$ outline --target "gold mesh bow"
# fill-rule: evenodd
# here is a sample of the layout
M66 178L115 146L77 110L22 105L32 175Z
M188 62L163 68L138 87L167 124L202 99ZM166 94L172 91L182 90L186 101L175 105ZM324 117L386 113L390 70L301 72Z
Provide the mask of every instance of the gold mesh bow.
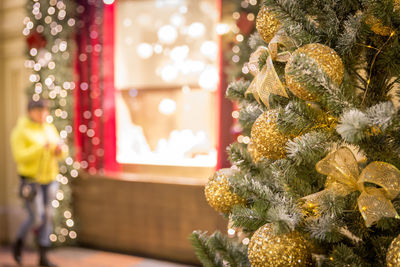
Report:
M258 102L262 101L269 108L269 97L271 93L282 96L288 97L287 93L274 68L273 61L286 62L290 59L290 53L287 51L278 53L278 46L280 45L286 48L287 50L294 46L293 41L286 35L282 32L278 32L270 42L268 47L261 46L254 52L251 55L247 66L250 72L255 76L246 93L252 93ZM258 64L259 57L266 51L268 52L268 57L264 66L261 71L259 71Z
M354 191L359 191L361 194L358 199L358 207L365 221L367 227L378 221L383 217L389 217L400 218L393 206L391 202L400 192L400 171L394 166L388 163L375 161L371 163L359 173L358 165L355 157L351 150L345 147L343 147L328 155L316 164L316 170L320 173L328 176L326 181L324 190L303 198L308 204L317 205L320 199L326 194L345 196ZM379 186L379 188L375 187L366 187L365 182Z

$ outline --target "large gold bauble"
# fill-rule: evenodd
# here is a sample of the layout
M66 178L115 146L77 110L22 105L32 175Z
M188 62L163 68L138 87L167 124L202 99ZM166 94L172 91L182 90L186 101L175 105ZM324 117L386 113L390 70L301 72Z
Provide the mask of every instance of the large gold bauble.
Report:
M297 232L292 232L287 234L275 235L271 224L266 224L257 230L252 237L249 243L248 250L248 257L252 267L277 267L300 266L312 266L312 260L309 242Z
M293 53L292 58L297 55L304 54L309 57L313 59L317 64L327 75L331 80L339 86L342 82L344 74L344 67L341 59L337 53L331 48L327 46L317 43L311 43L303 46L299 48ZM288 61L285 70L285 74L286 84L290 91L294 94L301 99L308 101L315 101L317 98L317 96L310 93L307 89L305 84L297 82L292 75L290 75L288 70L292 68L292 59Z
M259 161L263 157L275 160L283 158L286 156L286 152L285 145L290 138L279 132L276 122L277 122L277 114L276 110L269 110L260 115L254 123L251 130L251 135L250 146L248 149L255 162Z
M386 261L387 267L399 267L400 265L400 235L393 240L387 251L386 257Z
M235 205L247 202L238 195L234 193L230 190L230 183L228 177L233 174L233 170L226 168L227 169L222 169L218 171L211 177L209 179L205 187L205 193L206 199L210 206L214 208L216 211L224 213L229 213L234 205Z
M257 16L256 23L256 27L258 32L263 40L267 43L269 43L275 35L281 26L281 24L277 18L276 18L274 13L273 13L265 6L263 6L260 10Z

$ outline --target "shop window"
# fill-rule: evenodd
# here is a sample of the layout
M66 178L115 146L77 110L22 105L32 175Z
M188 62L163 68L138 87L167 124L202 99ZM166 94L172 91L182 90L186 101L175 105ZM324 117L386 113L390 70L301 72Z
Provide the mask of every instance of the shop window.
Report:
M116 2L115 38L115 69L117 136L117 162L124 164L200 167L215 167L217 160L218 102L219 68L217 63L218 53L217 37L215 31L218 15L215 0L121 0Z

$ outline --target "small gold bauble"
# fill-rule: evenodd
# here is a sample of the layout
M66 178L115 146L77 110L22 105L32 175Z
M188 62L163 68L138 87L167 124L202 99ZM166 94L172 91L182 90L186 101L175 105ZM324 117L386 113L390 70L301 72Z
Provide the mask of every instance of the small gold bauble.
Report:
M255 162L259 161L263 157L275 160L280 159L285 157L286 153L285 144L290 138L279 132L276 122L277 120L277 114L276 110L269 110L260 115L254 123L251 130L251 139L250 144L249 151Z
M230 183L228 177L233 174L233 170L226 168L227 169L222 169L218 171L211 177L209 179L205 187L205 193L206 199L210 206L214 208L216 211L224 213L229 213L234 205L235 205L247 202L238 195L230 191Z
M266 224L257 230L252 237L249 243L248 250L248 257L252 267L276 267L299 266L311 266L312 260L309 242L297 232L292 232L287 234L275 235L271 224Z
M344 73L344 67L341 59L335 51L329 47L318 43L311 43L303 46L299 48L293 53L292 57L301 54L303 54L313 59L317 64L327 75L331 80L339 86L342 82ZM290 91L294 94L301 99L308 101L315 101L317 97L309 92L304 84L295 81L294 77L287 72L293 67L292 59L286 64L285 73L286 84Z
M387 267L399 267L400 265L400 235L393 240L387 251L386 257L386 261Z
M258 32L263 40L267 43L269 43L275 35L276 33L279 29L281 25L281 24L278 19L276 19L275 15L265 6L263 6L260 10L257 16L256 23L256 27Z

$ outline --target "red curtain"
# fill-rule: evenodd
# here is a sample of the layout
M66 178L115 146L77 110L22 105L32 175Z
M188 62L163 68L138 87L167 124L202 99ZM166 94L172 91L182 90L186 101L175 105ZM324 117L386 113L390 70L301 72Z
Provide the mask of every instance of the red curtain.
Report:
M114 5L104 5L103 1L99 0L79 0L78 13L77 51L76 62L76 87L74 99L75 153L77 160L81 162L81 167L92 174L99 172L113 172L119 169L116 160L116 137L114 71Z

